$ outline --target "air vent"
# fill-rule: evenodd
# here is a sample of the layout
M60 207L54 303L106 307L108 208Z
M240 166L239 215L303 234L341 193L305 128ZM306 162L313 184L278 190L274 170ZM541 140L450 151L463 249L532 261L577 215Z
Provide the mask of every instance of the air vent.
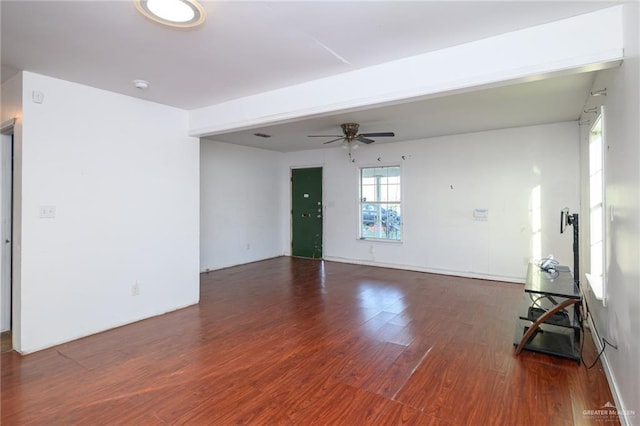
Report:
M261 133L257 132L259 133L254 133L254 136L264 138L270 138L271 136L271 135L263 133Z

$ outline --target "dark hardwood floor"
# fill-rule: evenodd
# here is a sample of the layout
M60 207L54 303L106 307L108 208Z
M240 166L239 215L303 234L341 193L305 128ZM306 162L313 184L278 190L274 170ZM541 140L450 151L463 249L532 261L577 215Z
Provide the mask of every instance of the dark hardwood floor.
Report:
M11 351L13 349L12 342L12 335L10 331L6 331L1 333L0 334L0 353L5 352Z
M519 357L514 357L513 337L517 312L523 289L521 285L283 257L201 275L201 304L22 357L15 352L2 354L2 425L150 425L161 424L218 425L252 424L259 425L295 424L350 425L567 425L600 424L604 421L583 414L583 410L595 410L613 400L600 364L590 370L572 361L524 351ZM583 355L588 362L596 358L593 343L588 333ZM616 418L607 418L608 425L618 423Z

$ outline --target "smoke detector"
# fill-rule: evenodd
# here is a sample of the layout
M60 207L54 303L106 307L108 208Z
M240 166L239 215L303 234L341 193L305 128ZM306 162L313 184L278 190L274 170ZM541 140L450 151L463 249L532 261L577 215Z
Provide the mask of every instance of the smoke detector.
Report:
M148 82L144 80L136 79L137 80L133 80L133 84L136 89L142 90L146 90L149 86L149 82Z

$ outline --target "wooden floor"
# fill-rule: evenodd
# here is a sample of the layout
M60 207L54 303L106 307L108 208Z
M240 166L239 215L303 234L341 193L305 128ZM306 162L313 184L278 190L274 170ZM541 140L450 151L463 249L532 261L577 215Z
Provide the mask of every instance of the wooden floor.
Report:
M201 275L201 304L22 357L14 352L2 354L2 425L152 425L159 424L218 425L252 424L391 425L564 425L603 424L602 420L583 414L584 410L596 410L613 400L600 364L591 370L568 360L527 352L515 357L512 342L518 305L524 290L521 285L284 257L208 273ZM583 355L589 361L595 359L594 345L588 336ZM607 418L607 424L616 424L616 418Z
M13 347L12 346L12 335L10 331L7 331L0 333L0 353L11 351Z

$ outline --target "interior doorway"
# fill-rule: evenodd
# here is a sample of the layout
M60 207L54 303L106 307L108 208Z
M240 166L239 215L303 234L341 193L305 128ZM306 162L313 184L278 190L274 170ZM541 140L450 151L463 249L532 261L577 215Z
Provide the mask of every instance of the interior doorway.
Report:
M322 167L308 168L292 169L291 173L292 233L292 256L321 259L323 255L323 216L322 193Z
M13 209L13 126L3 126L1 134L0 161L0 242L0 320L1 344L1 351L4 352L12 349L11 339L12 321L12 261L13 239L12 231L13 227L12 215Z

